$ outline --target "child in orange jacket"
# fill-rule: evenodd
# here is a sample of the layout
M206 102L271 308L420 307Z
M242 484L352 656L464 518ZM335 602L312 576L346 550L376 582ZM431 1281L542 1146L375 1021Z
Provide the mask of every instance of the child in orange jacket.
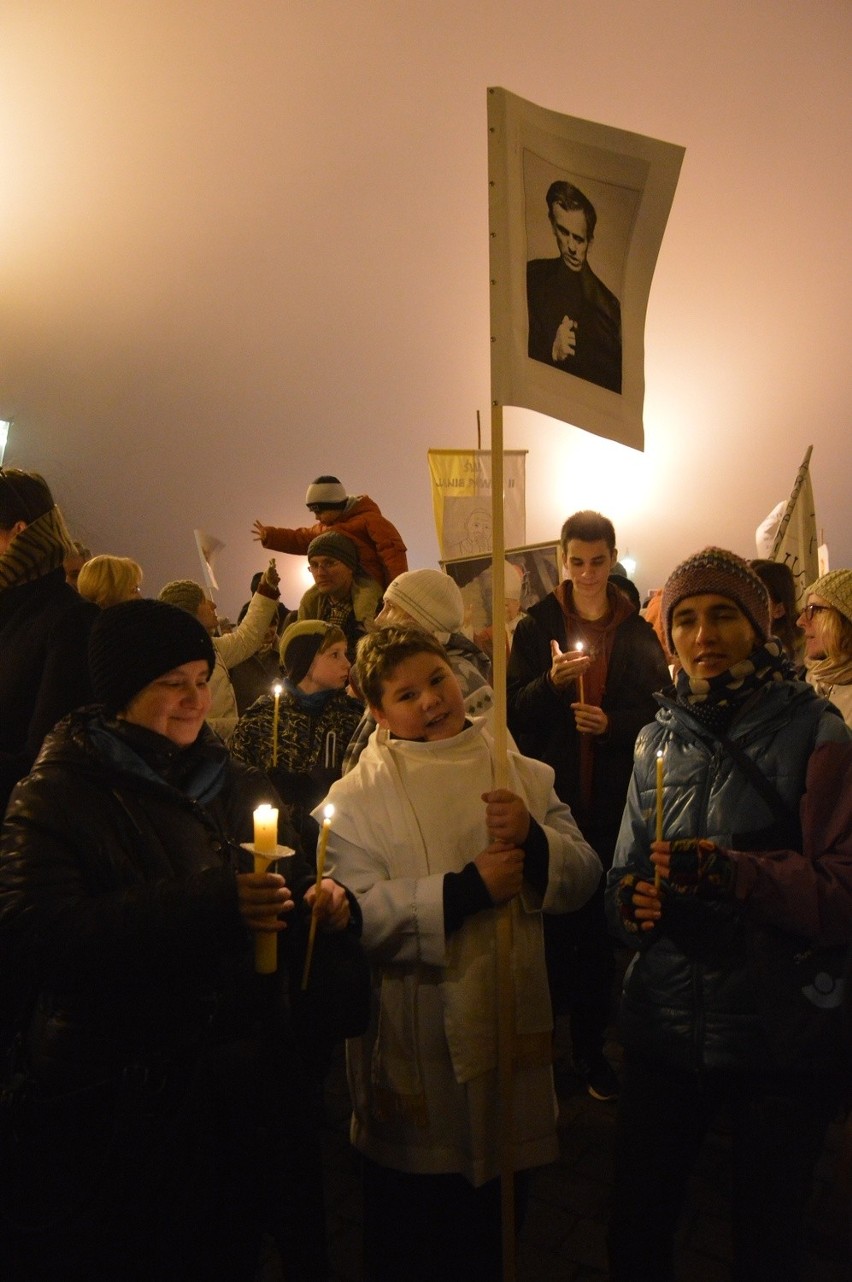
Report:
M395 526L383 516L376 503L366 495L348 497L342 483L335 476L320 476L308 488L305 501L308 508L318 519L314 526L291 528L267 526L256 520L253 527L253 536L265 548L292 554L306 554L311 540L333 527L339 532L347 535L357 544L360 568L385 587L399 574L407 570L406 546Z

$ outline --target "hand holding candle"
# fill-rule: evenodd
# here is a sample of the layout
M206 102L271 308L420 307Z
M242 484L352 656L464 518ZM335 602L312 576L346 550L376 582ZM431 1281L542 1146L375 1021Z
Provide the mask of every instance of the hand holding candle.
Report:
M577 684L580 692L584 694L584 688L582 682L582 675L588 669L590 662L588 654L583 652L582 647L575 648L562 651L556 639L551 639L550 645L551 653L551 666L548 674L550 682L555 689L562 690L573 684Z
M263 873L268 872L269 864L277 858L278 850L277 844L278 810L267 804L258 807L254 812L254 873ZM258 931L255 934L255 969L257 973L264 974L274 973L277 968L277 938L275 934Z
M321 884L323 879L328 836L334 811L334 805L328 803L323 810L324 817L317 852L315 890L315 896L313 905L305 960L301 985L301 990L305 991L308 985L312 956L315 940L317 925L317 914L321 892Z

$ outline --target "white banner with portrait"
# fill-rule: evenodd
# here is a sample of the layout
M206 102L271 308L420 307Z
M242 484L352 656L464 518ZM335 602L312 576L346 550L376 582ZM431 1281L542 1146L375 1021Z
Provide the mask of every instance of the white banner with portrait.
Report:
M543 543L524 547L506 548L504 558L504 598L508 628L512 626L530 607L545 598L560 583L562 566L560 544ZM464 557L442 561L442 567L459 586L465 606L465 621L463 632L476 641L479 631L490 627L492 611L492 563L489 555Z
M651 282L684 154L683 147L543 109L499 88L490 88L487 95L491 306L491 385L494 404L526 407L635 448L643 449L644 325Z

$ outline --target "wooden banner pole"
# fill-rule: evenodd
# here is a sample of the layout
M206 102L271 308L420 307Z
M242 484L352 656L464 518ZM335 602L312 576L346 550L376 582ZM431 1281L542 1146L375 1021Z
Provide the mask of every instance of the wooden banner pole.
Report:
M497 916L498 1029L497 1033L500 1136L500 1170L503 1282L514 1282L516 1274L516 1250L513 1145L513 1122L514 988L511 962L512 946L512 903L499 909ZM491 428L492 542L492 656L494 703L495 788L506 788L508 783L506 698L506 677L503 470L503 427L502 406L493 406Z

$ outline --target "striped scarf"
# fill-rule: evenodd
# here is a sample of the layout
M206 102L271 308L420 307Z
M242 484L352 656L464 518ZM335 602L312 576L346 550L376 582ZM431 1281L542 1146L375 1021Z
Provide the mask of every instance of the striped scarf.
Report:
M0 556L0 592L19 585L37 580L61 565L67 555L74 552L74 546L59 508L55 506L26 526L12 541L6 552Z

